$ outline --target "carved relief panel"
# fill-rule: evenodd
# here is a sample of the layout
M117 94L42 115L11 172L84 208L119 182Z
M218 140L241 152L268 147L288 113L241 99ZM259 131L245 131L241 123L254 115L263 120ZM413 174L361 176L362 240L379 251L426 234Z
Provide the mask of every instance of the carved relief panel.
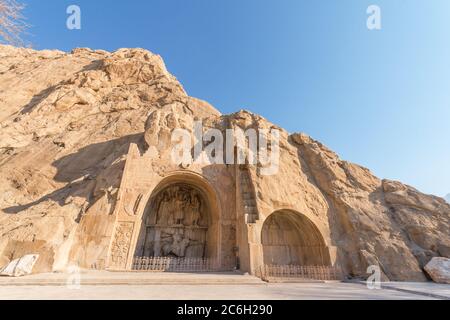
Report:
M134 222L118 222L115 233L114 239L112 243L111 252L110 263L110 267L118 269L125 269L127 265L127 261L131 243L133 232L134 226Z
M162 191L153 199L144 219L143 233L140 238L141 243L137 250L136 254L140 256L171 257L193 257L200 258L206 256L206 245L208 226L208 208L205 200L201 193L195 189L187 185L178 184L167 188Z

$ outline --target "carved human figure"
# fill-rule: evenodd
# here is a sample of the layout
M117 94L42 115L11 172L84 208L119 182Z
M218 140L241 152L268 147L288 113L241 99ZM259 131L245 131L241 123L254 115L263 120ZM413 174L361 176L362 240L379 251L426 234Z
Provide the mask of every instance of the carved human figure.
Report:
M167 225L169 221L171 209L171 200L169 195L168 192L164 192L162 196L162 200L160 202L159 209L158 211L156 224L161 225Z
M185 215L186 200L186 196L187 194L182 190L178 190L176 193L174 204L175 209L174 214L174 218L176 226L177 225L182 225L183 220Z
M167 217L167 221L166 225L170 226L174 225L176 221L176 217L178 208L177 209L176 194L178 192L170 190L169 202L168 204L167 211L164 213Z
M201 210L201 202L199 196L195 194L192 194L189 202L186 208L186 212L184 221L184 225L187 226L198 226L200 225L200 221L202 217Z
M172 255L176 257L185 257L186 253L186 249L190 246L190 238L184 237L182 233L177 232L173 234L165 233L162 239L162 252L164 256L168 256Z
M174 238L174 240L172 244L172 248L171 253L178 257L185 257L186 249L189 245L190 241L189 239L184 237L180 234L175 234L173 238Z

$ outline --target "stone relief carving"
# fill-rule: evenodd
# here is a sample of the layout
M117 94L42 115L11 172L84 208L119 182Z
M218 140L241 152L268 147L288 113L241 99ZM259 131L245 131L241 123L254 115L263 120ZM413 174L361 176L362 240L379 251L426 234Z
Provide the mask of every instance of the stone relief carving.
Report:
M143 256L180 257L205 257L206 236L208 224L207 217L207 207L202 195L198 191L191 187L183 185L177 185L165 189L157 195L152 204L146 218L145 225L145 233L143 251Z
M126 268L127 260L131 242L134 226L134 222L119 222L116 229L114 239L112 244L111 253L111 261L110 263L111 267L120 268Z
M202 195L196 190L188 186L179 185L181 186L174 186L166 189L158 195L154 201L156 205L152 205L152 210L156 210L156 216L153 211L149 214L147 224L151 225L166 226L174 226L172 225L191 227L207 227L206 217L203 211L206 210Z

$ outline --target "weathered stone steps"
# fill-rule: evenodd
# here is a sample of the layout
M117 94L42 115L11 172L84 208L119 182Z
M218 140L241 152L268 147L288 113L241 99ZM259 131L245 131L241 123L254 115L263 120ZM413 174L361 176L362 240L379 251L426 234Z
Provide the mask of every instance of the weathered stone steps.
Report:
M247 217L247 223L255 223L259 216L257 208L257 205L252 184L250 176L248 169L241 168L240 173L240 187L242 200L244 208L244 213Z

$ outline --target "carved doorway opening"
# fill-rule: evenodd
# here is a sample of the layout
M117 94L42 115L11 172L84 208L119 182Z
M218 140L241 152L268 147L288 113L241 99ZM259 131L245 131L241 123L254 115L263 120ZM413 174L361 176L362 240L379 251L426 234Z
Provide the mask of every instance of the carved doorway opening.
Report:
M194 184L184 183L173 183L156 192L151 198L144 212L141 229L136 248L135 257L186 259L188 261L215 258L217 239L214 231L217 227L213 220L211 204L205 192Z
M261 239L263 250L264 265L275 266L331 266L329 251L323 238L320 232L313 222L305 216L290 210L284 210L273 213L268 217L263 225Z

